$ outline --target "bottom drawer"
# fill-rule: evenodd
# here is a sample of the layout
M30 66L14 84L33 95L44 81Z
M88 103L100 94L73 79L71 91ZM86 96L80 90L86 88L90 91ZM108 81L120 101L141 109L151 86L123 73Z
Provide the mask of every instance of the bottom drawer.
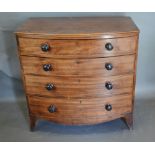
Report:
M118 95L120 96L116 96L107 98L101 98L81 99L75 99L55 98L47 98L35 96L28 96L29 104L30 114L39 118L50 120L54 122L65 124L74 124L78 125L87 124L94 124L103 122L111 120L117 118L122 117L120 116L124 114L132 111L132 95Z

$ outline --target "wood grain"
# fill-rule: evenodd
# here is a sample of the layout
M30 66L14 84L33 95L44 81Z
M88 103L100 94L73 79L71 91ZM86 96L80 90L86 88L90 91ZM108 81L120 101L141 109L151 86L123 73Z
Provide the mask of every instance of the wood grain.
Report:
M119 95L121 96L116 96L109 98L100 98L80 99L70 99L50 98L38 97L30 96L28 97L30 105L30 114L38 117L43 117L47 119L49 118L55 122L57 122L65 124L92 124L102 122L108 119L127 113L131 112L131 110L132 100L131 102L132 95ZM50 113L47 108L51 105L55 105L57 109L58 110L54 113ZM108 112L105 108L106 103L107 104L111 104L112 106L112 110Z
M42 57L61 58L91 58L100 57L117 56L121 55L134 54L136 51L136 42L137 38L136 36L134 37L123 38L111 39L89 40L55 40L39 39L35 39L19 38L20 53L21 55L34 56ZM41 45L45 43L48 43L50 46L50 50L47 52L43 52L41 48ZM105 47L106 43L110 43L114 46L112 51L108 51Z
M136 35L140 32L139 31L135 24L133 22L130 17L72 17L68 17L58 18L60 17L52 18L47 17L49 18L42 17L44 18L32 18L26 21L22 26L17 29L16 34L20 37L40 38L59 39L94 39L105 38L126 37Z
M123 118L130 128L133 124L134 96L135 92L136 74L137 55L138 47L139 30L129 17L79 17L77 18L33 18L27 21L16 31L16 35L22 72L23 80L27 99L30 121L30 128L33 130L38 119L44 119L59 123L73 125L85 125L101 123L119 118ZM53 68L52 71L46 72L42 69L44 64L51 64ZM51 49L44 53L41 49L41 45L47 43ZM50 113L47 108L51 105L55 105L58 110L54 113ZM49 91L44 87L49 83L53 83L56 89ZM104 87L106 82L111 82L113 86L113 90L108 90ZM105 69L105 64L110 62L113 66L113 69L109 71ZM105 46L107 43L111 43L113 47L112 51L108 51ZM106 103L112 105L112 110L108 112L105 108Z
M131 56L124 56L107 58L102 58L96 59L98 58L92 59L50 59L46 58L34 57L21 56L22 65L23 69L25 75L30 74L34 75L53 76L51 77L58 76L107 76L118 75L129 74L134 72L134 62L135 56L133 55L129 55ZM42 66L46 64L50 64L52 66L52 70L50 71L45 71ZM105 67L106 63L111 63L113 67L112 70L107 70Z
M83 77L79 78L75 77L47 77L39 76L41 77L36 76L26 75L25 78L26 86L26 90L27 94L54 97L79 98L99 97L109 96L129 93L132 93L133 81L133 75L116 76L110 77L97 77L93 78ZM55 85L55 89L50 91L48 91L45 87L47 83L51 83ZM108 91L105 87L105 83L109 81L113 84L113 89Z

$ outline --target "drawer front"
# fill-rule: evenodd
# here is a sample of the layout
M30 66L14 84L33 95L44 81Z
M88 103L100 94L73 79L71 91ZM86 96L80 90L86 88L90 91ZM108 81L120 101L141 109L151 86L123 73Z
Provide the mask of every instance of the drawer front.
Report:
M124 74L133 73L134 67L134 62L135 56L131 55L129 56L111 57L107 58L89 59L53 59L45 58L33 57L21 56L21 59L23 67L24 74L42 75L55 76L103 76L120 75Z
M99 97L116 95L130 93L132 92L133 80L133 75L116 76L108 77L97 77L93 78L83 77L51 77L35 76L27 75L25 76L26 88L27 94L54 97L78 98L95 97Z
M92 124L102 122L106 120L106 121L112 119L116 117L116 118L122 114L131 112L132 108L132 96L130 95L119 95L121 96L117 96L106 98L99 98L79 99L73 99L49 98L30 96L28 97L30 110L30 114L39 117L47 118L53 121L66 124ZM53 110L50 110L52 106Z
M102 57L115 56L122 55L131 54L135 53L136 49L137 40L137 36L133 37L123 38L111 39L91 40L55 40L37 39L19 38L19 42L20 52L21 55L36 56L42 57L63 58L75 58Z

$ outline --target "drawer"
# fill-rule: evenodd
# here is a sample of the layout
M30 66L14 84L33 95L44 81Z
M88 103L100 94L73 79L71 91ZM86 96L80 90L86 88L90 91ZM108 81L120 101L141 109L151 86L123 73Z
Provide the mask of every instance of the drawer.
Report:
M135 56L131 55L129 56L112 57L106 58L84 59L51 59L47 58L33 57L21 56L21 60L24 73L25 74L41 75L54 76L103 76L120 75L124 74L133 73L134 67L134 62Z
M137 46L136 47L137 40L137 36L133 37L123 38L109 39L89 40L55 40L37 39L19 38L19 43L20 53L21 55L36 56L41 57L62 58L86 58L91 57L89 58L96 57L103 57L114 56L131 54L135 53Z
M121 94L132 93L133 80L133 76L132 74L130 75L118 76L106 77L102 77L100 76L92 78L84 77L71 77L73 76L67 77L53 77L35 76L27 75L25 76L26 90L27 94L54 97L78 98L95 97L99 97L117 95Z
M121 96L117 96L106 98L99 98L79 99L69 99L53 98L49 98L34 96L29 96L28 98L29 102L30 114L39 117L47 118L53 121L66 124L92 124L101 122L109 120L119 116L122 114L131 112L132 108L132 96L130 95L119 95Z

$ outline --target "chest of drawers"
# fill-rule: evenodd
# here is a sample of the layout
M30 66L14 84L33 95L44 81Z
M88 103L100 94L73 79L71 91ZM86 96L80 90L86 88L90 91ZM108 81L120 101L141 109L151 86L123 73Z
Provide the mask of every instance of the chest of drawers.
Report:
M134 95L136 76L136 66L139 30L129 17L77 17L75 18L32 18L27 21L16 31L16 35L23 78L29 112L30 122L30 128L33 130L38 119L43 119L59 123L71 125L87 125L100 123L116 119L121 118L125 121L129 128L132 128L133 124Z

